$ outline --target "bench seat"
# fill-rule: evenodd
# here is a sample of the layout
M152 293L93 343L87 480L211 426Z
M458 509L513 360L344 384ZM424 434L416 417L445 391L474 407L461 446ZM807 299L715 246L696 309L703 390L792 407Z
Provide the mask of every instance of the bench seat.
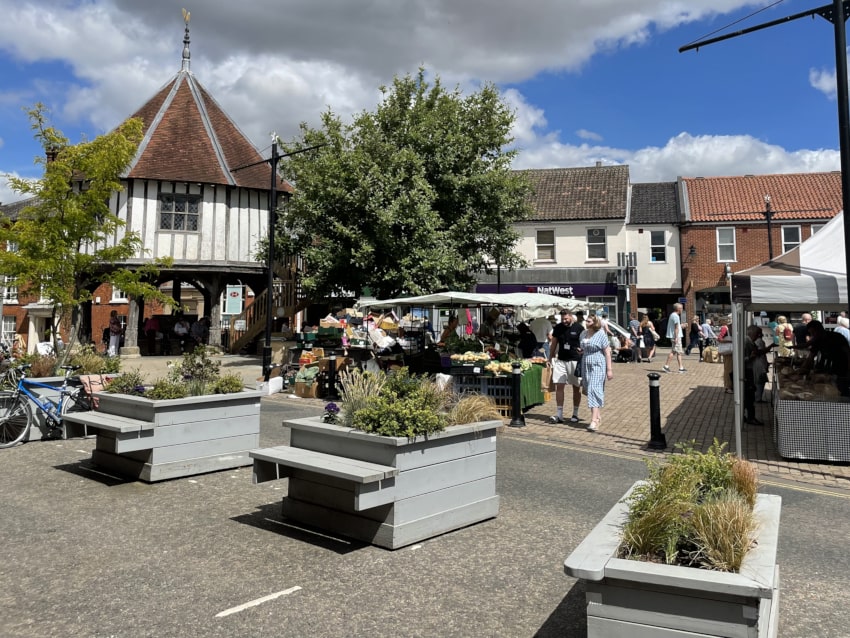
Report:
M288 446L278 446L249 451L249 457L254 460L253 480L255 484L287 477L295 470L302 470L336 478L352 484L355 502L354 509L360 511L394 502L395 481L398 471L395 467L382 465Z
M91 429L108 431L123 434L140 432L155 429L155 423L101 412L92 410L92 411L66 413L63 417L63 422L81 425Z

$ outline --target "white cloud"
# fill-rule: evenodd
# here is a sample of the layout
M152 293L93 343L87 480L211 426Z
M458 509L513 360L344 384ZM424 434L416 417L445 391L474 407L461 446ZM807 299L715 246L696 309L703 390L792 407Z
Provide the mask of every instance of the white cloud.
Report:
M593 141L602 141L603 137L597 133L583 129L576 130L576 136L582 139Z
M837 94L837 83L836 79L837 75L835 70L811 69L809 73L809 81L812 87L821 92L831 99L835 99Z
M634 150L582 144L577 146L547 140L521 154L516 164L516 168L537 168L591 166L600 161L604 164L629 164L632 182L672 181L679 176L713 176L833 171L840 168L839 151L830 149L790 151L763 142L750 136L693 136L684 132L671 139L662 147L650 147Z

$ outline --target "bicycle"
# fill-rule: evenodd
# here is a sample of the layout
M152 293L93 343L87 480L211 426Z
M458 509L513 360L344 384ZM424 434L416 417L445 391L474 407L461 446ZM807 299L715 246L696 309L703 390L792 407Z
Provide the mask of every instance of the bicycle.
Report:
M26 373L31 367L30 363L14 368L20 375L14 390L0 392L0 448L8 448L23 440L33 423L33 411L30 403L35 404L36 408L45 414L45 420L50 434L62 433L62 417L69 412L88 411L92 409L90 401L82 387L70 385L71 374L81 366L60 366L64 373L63 384L58 388L53 385L27 378ZM40 396L33 391L38 388L60 393L58 401L46 396Z

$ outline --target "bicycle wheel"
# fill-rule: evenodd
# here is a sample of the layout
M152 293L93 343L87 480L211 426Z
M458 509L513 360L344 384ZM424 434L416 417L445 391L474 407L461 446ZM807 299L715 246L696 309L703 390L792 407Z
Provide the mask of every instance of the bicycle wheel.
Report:
M62 415L69 413L88 411L93 410L90 398L82 387L72 391L63 397L61 411Z
M32 412L27 398L16 393L2 392L0 396L0 448L8 448L20 442L25 436L28 431L32 421Z

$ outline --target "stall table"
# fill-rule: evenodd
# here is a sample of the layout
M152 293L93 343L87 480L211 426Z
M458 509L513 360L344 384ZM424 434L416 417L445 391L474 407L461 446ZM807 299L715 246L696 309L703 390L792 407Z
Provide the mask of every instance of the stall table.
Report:
M473 392L492 397L503 414L507 416L512 408L512 390L513 386L512 373L505 373L495 376L488 373L474 373L475 366L469 365L452 366L451 371L455 392ZM534 365L521 374L521 397L520 406L523 411L544 403L544 394L541 386L543 366Z

